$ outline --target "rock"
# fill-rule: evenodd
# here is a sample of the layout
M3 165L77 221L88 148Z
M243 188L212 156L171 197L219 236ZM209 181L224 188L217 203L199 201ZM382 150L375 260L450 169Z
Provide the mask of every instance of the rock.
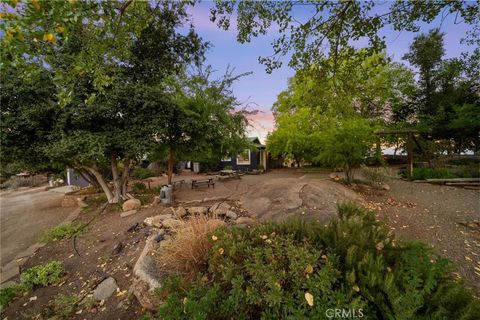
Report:
M383 190L388 190L386 191L390 190L390 186L387 184L382 184L381 187Z
M134 267L133 272L134 275L132 284L130 289L143 307L150 310L154 310L160 305L161 301L154 293L155 289L160 287L160 282L157 280L159 275L158 264L149 253L157 243L156 239L159 234L153 234L147 239L146 244Z
M114 247L112 251L112 255L116 255L120 253L123 249L124 248L124 244L122 242L118 242L120 243L117 243Z
M174 213L174 216L178 218L181 218L187 215L188 214L186 209L182 207L179 207L175 209L172 209Z
M235 222L235 223L240 225L241 224L250 226L256 223L255 220L249 217L239 217Z
M154 196L154 199L152 203L153 205L157 205L161 203L160 198L160 196Z
M172 217L170 214L160 214L162 215L151 216L153 217L148 217L144 220L144 224L148 226L152 226L154 227L161 228L162 226L162 221L169 219Z
M97 301L109 299L108 298L117 290L118 286L114 278L113 277L109 277L100 283L95 289L93 293L93 299Z
M228 210L226 214L226 217L230 219L234 220L238 218L238 215L234 212L230 210Z
M138 211L136 210L131 210L123 212L120 215L120 217L125 218L123 217L127 217L136 213Z
M170 229L175 229L181 226L184 223L181 221L173 218L169 218L162 221L163 228L164 227Z
M230 206L229 204L225 202L221 202L221 203L214 204L211 208L210 206L210 212L215 216L222 216L226 215L230 208Z
M207 209L206 207L189 207L188 209L187 207L187 212L192 215L197 215L206 214L208 210Z
M136 210L140 208L141 207L141 203L140 200L136 199L130 199L126 201L125 201L122 206L122 210L125 211Z

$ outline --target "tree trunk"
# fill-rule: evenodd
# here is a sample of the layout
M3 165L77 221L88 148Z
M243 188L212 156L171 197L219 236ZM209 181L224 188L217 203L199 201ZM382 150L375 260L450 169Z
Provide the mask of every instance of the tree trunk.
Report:
M93 174L84 168L80 167L76 167L75 169L80 175L83 179L96 188L101 188L100 184L98 182Z
M168 184L172 184L172 179L174 166L174 162L173 151L171 147L169 149L168 169L167 173L168 175Z
M114 186L112 203L119 203L121 199L122 183L118 171L116 155L112 155L111 160L111 168Z
M112 192L108 186L108 185L101 173L98 170L97 166L96 165L92 166L94 167L82 166L81 167L89 172L93 175L105 194L109 203L114 203L113 201L114 197Z
M130 168L131 159L126 159L124 162L124 170L122 176L122 182L121 195L125 198L128 191L127 189L128 187L128 183Z

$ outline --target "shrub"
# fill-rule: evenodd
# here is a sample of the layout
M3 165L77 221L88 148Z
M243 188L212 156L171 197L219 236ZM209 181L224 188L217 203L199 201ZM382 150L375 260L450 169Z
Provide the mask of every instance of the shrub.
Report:
M107 202L107 196L104 194L101 195L93 197L94 196L85 198L85 202L89 205L93 205L97 206Z
M416 180L435 179L445 179L458 177L449 169L443 168L414 168L412 174L412 179Z
M62 224L57 226L50 229L45 230L42 234L39 241L43 243L47 243L73 237L75 235L81 234L85 230L85 225L73 223L74 224Z
M41 312L42 316L46 319L70 319L75 310L75 307L78 300L78 297L74 295L68 295L58 294L53 301L50 301L46 307Z
M388 175L384 167L373 167L362 166L361 169L361 173L364 178L370 183L375 184L380 184L384 182Z
M326 319L326 310L336 308L361 310L370 319L457 319L460 314L463 319L474 319L480 311L477 301L463 288L446 278L450 266L446 260L437 258L424 245L416 243L396 243L388 228L377 222L373 213L347 203L338 208L339 218L331 221L327 226L311 221L293 220L280 224L269 223L249 229L231 228L220 228L213 232L214 238L210 237L211 247L204 267L192 283L174 275L166 280L160 293L166 300L159 310L159 317L172 319Z
M347 119L335 126L332 126L321 133L320 140L321 150L319 156L313 160L335 168L341 168L345 173L347 184L353 179L353 169L365 163L366 158L372 148L375 141L375 136L373 133L373 129L365 119Z
M131 177L135 179L140 180L146 179L154 176L154 173L150 170L146 168L138 167L136 167L131 173Z
M37 286L46 286L58 282L64 273L63 264L59 261L53 261L44 265L38 265L30 268L20 274L20 282L12 284L11 286L0 289L0 311L7 307L10 302L23 295Z
M0 312L4 310L13 300L21 296L27 291L28 291L25 287L20 284L14 283L16 284L0 289Z
M53 261L43 265L38 265L30 268L23 272L20 276L20 283L27 288L31 289L37 286L47 286L56 283L61 277L64 273L63 264L59 261Z
M208 257L208 253L213 244L208 238L208 234L225 223L221 220L202 215L193 217L176 229L173 237L163 243L158 255L158 259L159 265L165 274L172 275L181 275L184 279L193 280L198 272L205 271L206 262Z
M133 185L132 190L133 193L140 193L140 194L148 192L147 191L147 187L144 183L138 182Z

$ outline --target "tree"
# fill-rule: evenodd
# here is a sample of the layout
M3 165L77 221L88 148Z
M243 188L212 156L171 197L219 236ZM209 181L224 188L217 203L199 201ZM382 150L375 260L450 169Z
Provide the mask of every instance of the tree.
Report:
M237 111L238 103L232 92L231 87L234 81L244 75L234 76L228 69L223 78L216 80L211 80L212 68L207 68L204 72L192 77L180 77L173 80L174 91L172 100L174 107L168 109L164 114L163 127L159 128L155 136L159 148L167 149L168 157L168 182L171 183L175 160L189 160L209 162L218 161L227 154L235 154L246 146L245 130L247 125L246 110Z
M440 64L442 57L445 53L443 41L444 34L437 29L435 29L430 31L427 35L423 34L416 37L410 47L410 51L402 58L407 60L414 66L419 68L420 78L420 84L422 92L421 100L422 106L422 113L431 115L435 114L436 102L432 99L436 88L434 81L436 69Z
M67 165L86 170L96 179L104 191L110 204L118 202L125 196L130 167L132 163L145 155L154 143L154 137L165 125L169 119L165 115L176 107L168 87L164 84L165 77L181 73L187 63L202 61L205 46L192 30L186 35L178 33L176 29L183 24L186 15L182 5L163 3L153 7L142 4L131 6L128 1L119 9L114 2L102 3L81 3L75 11L76 21L70 21L68 37L52 41L48 38L40 44L11 41L7 43L8 53L23 52L24 61L11 60L3 66L18 75L18 79L26 86L30 80L40 74L48 72L50 83L55 83L70 71L79 69L79 59L89 67L74 73L75 79L69 78L65 80L70 88L66 98L62 96L64 87L55 86L48 98L49 104L42 104L39 114L47 111L48 106L54 107L54 119L41 131L44 136L35 135L36 154ZM37 31L48 25L57 23L57 16L51 16L51 10L58 10L66 14L64 4L42 2L39 9L35 4L29 3L24 11L20 10L14 19L18 27L31 37L35 37L35 33L21 28L34 24L31 20L38 15L34 11L40 10L44 20L39 21ZM12 98L7 110L14 109L17 113L2 110L2 115L14 122L32 112L33 102L25 107ZM125 33L116 33L107 26L111 21L102 25L103 18L111 19L117 11L119 15L115 24L116 28L124 28ZM109 166L114 188L110 189L100 170ZM123 14L132 15L128 23L122 22ZM2 130L8 136L14 133L9 126ZM146 22L135 19L147 15ZM107 44L95 45L103 41Z
M364 119L360 118L352 118L340 121L335 125L331 126L322 132L320 139L321 150L316 160L326 165L343 169L345 173L347 183L351 182L353 178L353 169L357 168L365 162L367 155L371 152L376 139L374 133L374 126Z
M316 139L320 128L316 118L307 108L302 108L292 114L285 114L276 117L276 122L277 128L267 136L266 146L268 151L275 157L282 156L289 160L293 160L296 165L300 166L303 161L310 162L318 153L318 146Z
M385 39L378 33L384 26L391 25L396 32L404 30L418 32L420 23L429 23L440 15L453 14L458 16L464 23L474 26L480 23L480 6L478 2L462 1L437 1L433 2L415 1L394 1L388 7L377 1L233 1L217 1L215 6L211 10L211 20L221 28L230 29L232 17L236 16L237 40L242 43L250 42L252 38L274 30L279 36L272 42L273 54L267 57L260 57L259 61L265 65L268 72L281 66L281 57L291 55L289 66L299 69L303 69L325 58L328 49L328 56L336 61L354 55L353 44L361 38L369 39L367 48L370 53L383 51L385 47ZM476 27L468 35L467 43L480 44L480 31ZM336 69L337 64L333 64L332 68Z
M462 152L467 149L478 150L478 126L468 119L476 120L475 111L479 103L478 91L480 87L478 75L480 68L480 50L476 49L472 54L464 54L460 57L448 59L441 59L444 53L443 34L436 30L432 30L427 34L423 34L416 37L410 47L410 51L403 57L418 68L419 78L415 91L410 91L410 97L407 104L396 110L397 121L408 120L401 114L405 112L415 115L415 121L409 121L414 123L424 139L430 140L432 145L437 145L439 149L432 152ZM435 143L434 140L442 140L441 144Z
M140 67L137 59L137 67L130 70L138 75L153 65L147 61L157 49L160 57L166 58L162 66L169 65L173 69L163 68L172 72L177 69L178 64L190 51L202 51L202 44L192 29L186 36L170 32L185 22L187 17L186 8L191 2L158 1L154 2L126 0L122 2L118 1L34 1L25 2L13 1L2 3L2 23L0 27L5 36L1 38L2 53L1 68L11 67L18 68L26 78L40 72L48 65L53 77L60 106L66 105L72 98L78 79L87 76L91 77L93 89L88 98L90 103L110 85L122 77L122 73L118 67L120 63L135 62L134 55L143 60L144 66ZM142 53L131 50L133 42L142 47ZM148 41L145 34L150 33ZM170 47L174 52L169 52Z

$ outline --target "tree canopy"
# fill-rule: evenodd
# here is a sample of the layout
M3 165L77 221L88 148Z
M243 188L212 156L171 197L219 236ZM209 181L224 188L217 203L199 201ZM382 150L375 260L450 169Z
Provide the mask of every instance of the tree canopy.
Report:
M387 25L398 31L419 31L421 23L429 23L439 16L449 14L456 15L459 21L473 26L464 41L480 46L480 4L472 1L436 1L432 2L399 0L385 3L374 1L311 1L307 0L295 1L229 1L217 0L215 5L211 10L211 20L224 29L229 29L233 23L231 19L236 19L237 33L237 40L242 43L250 42L252 38L272 31L278 35L272 44L273 52L270 56L260 57L259 61L265 65L268 73L282 65L282 57L292 54L288 65L299 70L322 61L326 57L331 57L336 61L355 54L354 43L361 39L368 40L367 50L372 53L382 52L387 44L379 31Z
M83 3L45 2L22 4L3 27L10 28L15 27L15 34L6 38L2 45L7 48L7 57L1 65L7 77L1 80L7 89L2 96L2 162L23 160L29 165L55 163L76 168L99 183L111 203L119 202L126 194L130 167L160 147L182 152L185 157L193 157L206 150L208 146L223 146L225 152L244 142L245 117L242 112L234 109L237 105L230 88L235 76L215 81L202 74L193 77L185 72L188 66L200 66L207 46L191 28L187 33L178 31L186 22L185 3L161 2L154 4L128 1L124 3L110 2L87 2ZM44 33L65 19L64 29L55 31L60 35L51 38L48 33L41 40L36 33ZM113 184L112 191L102 171L107 168ZM37 24L32 19L41 16L37 29L28 27ZM24 39L12 39L22 32ZM67 13L70 9L73 13L71 18ZM22 122L32 124L25 127Z

